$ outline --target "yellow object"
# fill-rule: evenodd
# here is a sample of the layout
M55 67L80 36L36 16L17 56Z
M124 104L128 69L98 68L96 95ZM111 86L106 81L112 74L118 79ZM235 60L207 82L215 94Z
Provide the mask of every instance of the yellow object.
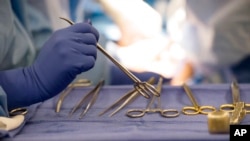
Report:
M184 106L182 110L183 113L187 115L192 115L203 114L207 115L208 113L216 111L216 108L213 106L200 106L197 102L192 93L189 87L188 87L184 82L183 87L190 100L193 105L194 106Z
M24 120L24 115L18 115L14 116L9 118L10 117L0 117L0 129L8 131L18 128L23 122Z
M179 111L176 109L163 109L161 106L161 102L160 97L157 97L158 102L156 108L153 108L152 106L155 100L156 96L153 96L146 108L147 109L132 109L128 110L126 114L128 117L135 118L143 117L146 113L156 113L156 112L160 113L161 116L167 118L171 118L179 116ZM164 78L160 77L157 85L157 90L160 94L161 93L162 87L163 79Z
M208 129L210 133L227 133L229 132L230 122L230 117L228 112L222 111L213 111L215 112L208 113Z

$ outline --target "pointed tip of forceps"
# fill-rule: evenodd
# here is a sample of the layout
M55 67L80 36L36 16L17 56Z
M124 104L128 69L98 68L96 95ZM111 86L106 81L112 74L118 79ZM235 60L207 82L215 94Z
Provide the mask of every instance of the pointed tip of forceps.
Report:
M236 79L234 79L231 84L231 87L234 88L238 88L238 83Z
M86 114L89 109L94 103L97 97L99 92L100 92L101 87L103 86L105 81L103 80L101 80L91 91L87 93L79 103L75 106L74 106L72 110L69 114L69 116L72 116L75 112L75 111L81 107L85 100L86 101L92 94L93 96L90 101L87 105L83 112L81 114L79 119L80 119Z
M87 79L79 79L79 80L75 82L68 85L65 89L65 90L62 91L60 97L59 95L58 103L57 101L55 112L58 113L59 113L63 102L65 98L71 91L72 90L74 89L72 88L79 87L84 87L89 86L91 85L91 81Z
M132 89L132 90L128 92L120 98L110 106L104 110L104 111L99 114L99 116L101 116L118 105L119 105L119 103L123 102L116 110L109 115L109 117L111 117L121 110L124 107L134 100L139 96L139 91L138 93L137 89L133 88L135 89ZM151 84L155 83L155 79L154 77L150 77L148 81L146 81L150 84Z

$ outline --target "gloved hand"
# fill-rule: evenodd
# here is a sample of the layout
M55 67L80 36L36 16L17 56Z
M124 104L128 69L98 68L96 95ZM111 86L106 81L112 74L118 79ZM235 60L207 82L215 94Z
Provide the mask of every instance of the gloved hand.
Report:
M24 106L28 106L32 104L46 100L54 96L62 91L70 83L74 80L77 75L92 68L95 63L97 52L96 44L97 44L99 38L99 34L97 30L88 23L79 23L71 26L67 28L56 31L44 45L36 59L34 63L30 66L23 68L16 69L4 71L0 72L0 84L5 91L7 95L8 103L8 108L11 109Z

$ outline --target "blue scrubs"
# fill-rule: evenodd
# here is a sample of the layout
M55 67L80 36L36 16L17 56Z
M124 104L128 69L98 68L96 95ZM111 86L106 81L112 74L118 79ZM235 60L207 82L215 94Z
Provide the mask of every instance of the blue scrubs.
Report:
M1 17L0 24L0 71L5 70L26 66L30 65L36 57L36 54L51 34L52 32L52 28L47 18L46 19L45 7L37 7L42 5L41 3L32 1L22 0L24 1L14 0L0 0L0 19ZM0 116L8 116L6 95L4 91L0 85Z

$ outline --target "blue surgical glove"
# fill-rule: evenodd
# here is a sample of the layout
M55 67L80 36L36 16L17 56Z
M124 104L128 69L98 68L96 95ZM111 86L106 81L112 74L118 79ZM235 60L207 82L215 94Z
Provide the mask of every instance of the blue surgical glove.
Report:
M73 81L77 75L92 68L95 63L97 52L96 44L97 44L99 38L99 34L95 28L91 24L85 23L79 23L71 26L67 28L56 31L44 45L40 52L35 61L32 65L27 67L4 71L0 72L0 84L6 93L8 101L8 108L11 109L19 107L28 106L32 104L46 100L54 96L60 92L67 87L67 85Z

